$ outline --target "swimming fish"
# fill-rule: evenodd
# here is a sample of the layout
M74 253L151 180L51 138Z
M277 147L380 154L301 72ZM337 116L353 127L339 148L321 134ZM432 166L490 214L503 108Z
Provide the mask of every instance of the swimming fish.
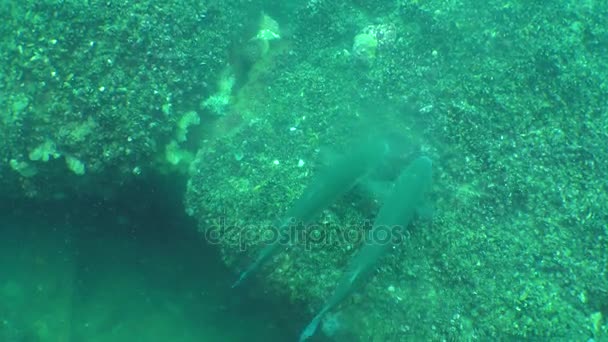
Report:
M406 139L398 141L393 136L377 137L377 136L365 139L352 147L349 152L334 158L322 169L305 189L301 197L294 202L284 216L283 220L278 225L278 236L287 236L284 231L294 224L306 226L337 199L349 191L364 178L373 173L377 172L377 168L385 165L392 160L399 161L402 156L413 149ZM232 289L238 286L262 265L267 261L282 247L286 246L288 242L283 238L275 241L264 247L255 260L246 270L241 273L239 279L232 285Z
M302 342L313 336L321 320L326 313L338 305L356 289L362 278L373 270L378 261L393 244L385 240L380 241L374 233L385 229L389 232L394 232L394 229L405 229L415 217L417 209L424 204L426 195L430 188L431 182L431 170L432 162L428 157L418 157L399 176L393 189L380 209L372 227L367 233L363 246L355 257L351 260L332 295L300 335L299 341Z

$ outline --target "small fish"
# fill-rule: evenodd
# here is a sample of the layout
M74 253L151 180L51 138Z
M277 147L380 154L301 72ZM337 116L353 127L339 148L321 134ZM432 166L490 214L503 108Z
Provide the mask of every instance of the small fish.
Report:
M424 204L426 193L430 190L431 180L431 160L426 157L418 157L400 175L392 191L381 208L372 227L368 234L363 247L351 261L332 295L325 304L300 335L299 341L302 342L313 336L321 320L326 313L338 305L354 291L362 278L373 270L378 261L393 244L385 241L377 241L373 238L375 230L390 228L388 229L398 228L405 229L415 217L417 209Z
M401 145L404 140L397 144L393 136L389 137L374 137L366 139L352 147L349 152L333 159L320 171L305 190L300 198L296 200L284 216L283 220L278 224L279 236L287 236L281 233L293 224L308 225L325 209L331 205L335 200L349 191L364 178L377 171L377 168L386 164L387 160L393 158L396 154L401 155L404 149ZM232 289L238 286L277 252L280 248L286 246L288 241L282 240L275 241L263 248L254 262L242 273L237 281L232 285Z

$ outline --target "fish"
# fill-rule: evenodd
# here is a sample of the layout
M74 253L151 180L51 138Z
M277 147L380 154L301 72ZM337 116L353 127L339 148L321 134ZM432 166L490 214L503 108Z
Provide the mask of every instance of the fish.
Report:
M394 134L384 136L372 136L352 145L348 153L335 157L322 168L305 189L303 193L291 206L277 225L278 236L283 237L270 243L262 249L253 263L241 273L237 281L233 283L232 288L238 287L253 273L263 265L283 247L289 243L286 238L285 231L295 224L303 226L309 225L320 213L342 196L352 189L366 177L377 172L378 167L384 167L390 160L399 160L404 153L413 149L407 139L395 139Z
M426 195L430 190L432 179L432 161L427 157L422 156L411 162L402 172L396 181L393 189L381 207L371 228L367 233L362 247L348 265L332 295L304 329L299 338L299 342L305 341L314 335L324 315L345 300L348 296L354 292L362 281L375 267L381 258L394 244L389 241L376 239L374 234L386 228L390 232L394 232L394 229L405 229L415 219L418 208L425 204Z

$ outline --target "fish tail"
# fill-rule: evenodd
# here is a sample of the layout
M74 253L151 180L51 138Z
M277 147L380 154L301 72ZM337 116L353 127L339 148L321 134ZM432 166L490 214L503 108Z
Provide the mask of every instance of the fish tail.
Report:
M271 257L272 257L280 246L280 244L277 243L266 246L260 253L257 259L244 271L240 274L239 279L230 287L235 288L239 286L239 285L247 279L249 275L255 271L265 262Z
M231 288L233 288L233 289L239 286L248 276L250 272L248 271L250 270L246 270L241 273L238 279L232 284Z
M299 342L301 342L305 341L314 335L323 315L320 313L312 319L312 320L306 327L302 332L299 338Z

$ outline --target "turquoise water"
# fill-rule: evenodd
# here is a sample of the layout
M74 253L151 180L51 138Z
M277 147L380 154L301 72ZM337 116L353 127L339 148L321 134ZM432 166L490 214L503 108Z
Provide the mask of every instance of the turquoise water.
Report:
M230 290L229 285L235 276L224 268L214 250L203 242L191 222L185 219L168 203L160 203L148 200L129 207L126 203L79 202L48 205L5 204L0 220L0 321L0 341L252 341L287 340L294 334L281 318L279 303L271 303L249 296L256 289Z
M351 163L333 168L337 155L357 154L355 146L369 137L402 137L433 164L428 220L413 220L404 239L373 266L375 273L325 317L311 342L327 337L333 342L384 341L608 341L608 333L608 29L608 1L351 0L261 1L190 0L148 1L0 1L0 342L92 341L293 341L325 303L361 244L357 241L326 238L364 232L384 205L401 205L385 199L403 164L384 163L347 193L342 185L321 193L319 201L307 200L308 185L353 176ZM291 208L311 208L304 237L271 259L235 291L229 287L262 250L267 225L288 220ZM324 167L332 168L336 177L322 176ZM209 247L202 238L205 234L217 244ZM414 157L398 152L398 160Z

